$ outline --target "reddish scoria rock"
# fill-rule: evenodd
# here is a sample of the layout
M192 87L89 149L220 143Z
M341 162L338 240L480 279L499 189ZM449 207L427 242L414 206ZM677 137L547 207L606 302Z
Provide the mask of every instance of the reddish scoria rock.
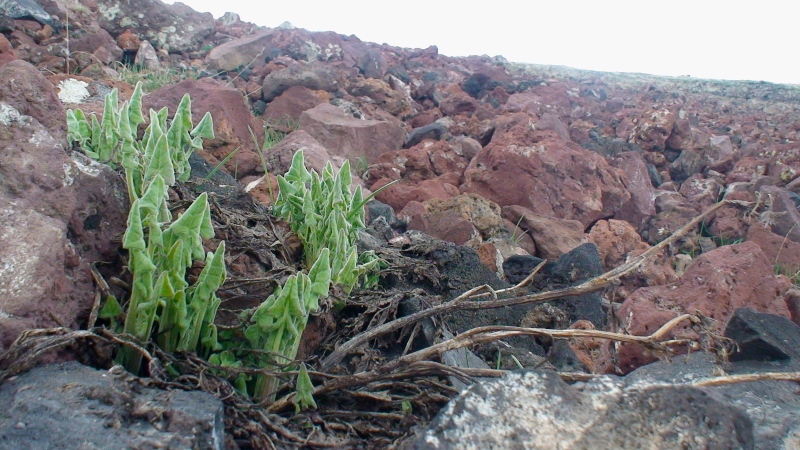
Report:
M757 311L790 317L785 295L791 284L787 277L775 275L772 263L755 242L745 242L740 244L721 247L698 257L678 281L667 285L641 288L625 301L617 314L621 322L621 328L630 334L640 336L650 335L671 319L685 313L699 313L717 321L713 331L721 334L725 325L735 310L746 307ZM657 359L637 344L621 344L618 348L619 368L626 373ZM678 338L687 337L696 338L696 333L685 324L675 328L672 334Z
M624 185L625 174L620 170L610 166L603 157L596 153L582 149L577 144L554 137L555 131L544 131L540 141L527 145L515 139L516 133L509 132L502 138L493 141L473 158L465 173L460 191L476 193L503 206L520 205L542 216L578 220L586 227L600 219L611 217L631 199L631 195Z

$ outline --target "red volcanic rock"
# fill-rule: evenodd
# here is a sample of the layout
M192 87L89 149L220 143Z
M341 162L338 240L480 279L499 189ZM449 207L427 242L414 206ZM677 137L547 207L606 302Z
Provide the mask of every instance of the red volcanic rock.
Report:
M625 186L631 195L630 201L625 203L614 215L616 219L628 221L638 229L655 213L655 189L652 184L651 179L644 160L640 152L623 152L608 160L611 165L619 169L626 175L623 181Z
M408 149L398 150L386 152L380 155L376 161L379 166L375 169L386 170L382 167L389 165L397 170L402 178L412 183L417 183L423 180L435 178L436 174L433 169L431 162L431 156L426 144L433 144L430 140ZM374 179L378 179L378 174L371 171L370 178Z
M731 242L744 239L745 236L752 221L744 217L745 210L739 206L733 205L725 205L713 213L713 217L709 219L710 223L708 230L712 236ZM729 195L725 198L731 200L734 196Z
M437 107L429 110L424 111L418 114L408 121L409 125L413 128L417 128L432 124L434 122L442 117L441 111Z
M411 204L400 213L400 217L407 217L409 229L418 230L436 238L453 242L458 245L466 245L477 249L481 243L497 235L503 223L498 205L475 195L459 195L455 197L444 199L432 199L422 202L423 209L417 203Z
M325 147L303 130L297 130L285 136L278 144L264 152L266 166L269 172L276 175L282 175L288 171L295 153L302 148L304 154L304 159L307 169L316 171L320 174L328 161L333 162L331 156ZM339 169L338 165L334 163L334 168Z
M431 165L436 176L452 176L447 179L452 179L458 185L468 164L468 160L458 154L452 146L447 142L432 142L428 141L421 144L429 152Z
M53 86L36 67L23 60L13 60L0 67L0 101L8 104L23 114L33 117L46 127L53 136L60 141L64 141L66 134L65 110L57 95Z
M618 169L611 167L601 155L582 149L577 144L546 135L541 141L525 144L518 141L514 130L521 131L523 142L534 138L526 131L516 127L493 141L473 158L465 173L460 191L476 193L503 206L514 205L522 206L542 216L579 220L585 228L598 219L610 217L632 198L624 184L624 174Z
M477 247L480 242L478 231L470 221L455 211L439 211L434 213L428 212L426 207L425 213L419 214L404 215L410 212L404 209L405 213L401 213L401 217L408 217L408 229L418 230L430 236L443 240L455 243L457 245L464 245L472 247Z
M379 120L359 119L347 114L341 109L333 105L325 103L303 112L300 117L298 129L305 130L331 152L354 161L358 158L364 158L370 163L375 162L380 154L401 148L402 144L405 140L406 133L400 121L396 119Z
M377 194L376 199L393 207L395 211L402 211L408 203L414 201L421 202L432 198L445 199L459 195L458 188L452 185L437 179L430 179L416 183L412 183L402 180ZM374 192L391 181L388 179L382 179L371 185L370 190Z
M648 250L651 246L644 242L633 227L628 222L611 219L598 221L591 229L587 236L588 241L595 244L606 272L622 265L631 259ZM624 300L634 291L640 287L661 285L673 282L678 278L668 258L662 256L649 259L631 274L622 279L622 284L615 289L616 299Z
M609 220L600 220L592 227L587 236L588 240L596 245L601 260L606 271L624 264L630 253L636 250L646 250L650 248L648 244L644 242L633 227L628 222L611 219Z
M717 321L714 331L721 333L725 324L736 309L747 307L759 311L789 317L789 312L784 294L791 284L787 278L775 275L772 263L755 242L745 242L741 244L721 247L698 257L686 270L679 280L668 285L640 288L624 302L617 314L621 321L621 329L633 335L650 335L667 322L681 314L698 312ZM657 359L637 344L621 344L618 351L619 366L625 373ZM687 326L679 326L672 334L676 337L697 337Z
M197 152L215 166L232 152L240 148L225 165L226 172L238 178L263 172L256 145L260 145L264 135L263 123L253 117L240 92L233 88L224 86L206 78L201 80L188 79L174 85L165 86L144 97L143 101L145 110L167 107L171 119L184 93L191 95L193 123L197 124L206 112L210 112L213 119L216 138L204 142L204 150ZM259 144L254 143L250 129L255 134Z
M568 141L570 140L570 135L566 126L555 114L545 113L536 121L535 126L536 130L551 130L557 133L558 137L563 140Z
M303 63L296 63L284 69L274 71L265 77L262 86L262 94L264 102L270 102L274 99L293 86L302 86L312 90L322 90L330 92L335 92L339 86L336 73L331 66L315 61L307 64Z
M103 64L109 64L122 58L123 50L134 51L138 51L140 43L139 39L129 31L120 35L116 41L106 30L99 28L100 29L89 31L79 37L70 40L70 51L76 54L76 56L82 52L93 55ZM120 40L125 46L136 45L134 49L122 48L116 43ZM96 59L90 62L98 62Z
M735 155L735 150L731 141L730 136L726 135L720 136L711 136L709 139L709 149L706 156L711 165L719 165L721 162L731 160Z
M410 115L411 111L410 106L405 97L404 94L394 89L386 82L382 80L373 78L368 78L360 81L348 89L350 94L357 97L366 97L374 101L376 106L397 117Z
M746 240L754 242L759 245L764 252L768 260L772 262L777 272L791 276L800 270L800 243L790 240L783 236L777 235L761 224L754 224L747 229Z
M69 155L64 148L65 138L61 129L44 125L34 115L46 111L64 121L64 112L50 85L33 66L23 61L13 61L0 68L0 83L14 83L14 97L6 100L7 86L0 85L0 180L0 219L3 225L0 235L0 351L5 350L22 330L56 327L79 329L86 326L86 320L94 302L95 288L90 267L98 261L116 261L119 243L115 241L124 232L128 208L126 187L118 174L104 164L97 164L80 154Z
M723 188L714 178L706 178L701 174L694 174L682 183L679 192L687 201L699 210L705 209L716 203Z
M130 52L134 52L138 51L141 41L130 29L128 29L118 36L116 42L118 47L125 51Z
M297 123L301 114L305 111L323 103L327 103L330 99L330 95L324 91L314 91L302 86L292 86L268 104L263 114L264 118L278 126L289 125L289 122L293 123Z
M376 171L384 170L389 166L395 168L394 172L398 171L401 177L411 182L416 182L441 176L451 184L457 185L460 181L462 175L468 164L467 160L457 154L448 142L427 140L408 149L386 152L378 157ZM371 168L370 175L374 180L379 178Z
M0 33L0 67L7 63L11 61L16 59L16 55L10 43L2 33Z
M665 149L665 144L671 133L676 121L676 115L664 108L656 110L650 110L643 113L638 119L635 126L628 137L629 142L636 144L648 151L660 151Z
M727 184L738 182L752 182L757 178L765 174L768 162L769 161L765 159L745 156L738 160L731 171L727 175L725 180Z
M494 127L491 142L500 145L504 144L525 145L532 145L541 139L542 133L537 133L534 118L527 114L519 112L519 113L508 114L498 117L494 122ZM557 133L551 133L547 136L552 136L557 135Z
M444 99L439 102L439 108L445 116L453 116L461 114L468 116L474 113L478 107L477 101L466 93L456 84L451 84L442 91Z
M680 151L687 150L697 151L703 148L709 147L709 135L704 131L696 127L691 125L691 121L687 118L675 120L672 131L665 143L667 149Z
M771 227L772 232L796 242L800 242L800 210L791 192L784 188L766 185L761 187L756 198L763 202L758 218L759 222Z
M558 219L539 215L526 208L516 205L502 207L503 218L510 222L517 224L519 228L531 236L536 246L538 256L543 259L554 260L567 253L583 243L584 233L583 225L579 221Z
M532 86L527 90L519 93L511 94L502 109L503 111L512 113L519 112L524 112L531 116L539 116L545 113L551 113L560 116L570 114L572 107L572 102L566 85L562 83L554 83L550 84Z

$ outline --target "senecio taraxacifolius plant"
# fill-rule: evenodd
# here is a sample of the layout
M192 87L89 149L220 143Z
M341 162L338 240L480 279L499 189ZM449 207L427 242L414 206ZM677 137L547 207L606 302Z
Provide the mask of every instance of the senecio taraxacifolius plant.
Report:
M130 254L128 267L133 274L131 299L126 311L123 331L141 342L149 341L158 322L156 342L166 352L194 351L206 356L213 365L241 367L246 360L251 366L277 370L288 368L295 358L309 316L318 309L320 299L328 296L331 285L336 283L348 294L380 261L373 252L358 253L355 243L357 230L364 227L364 199L360 187L350 192L351 175L348 161L336 173L329 162L320 174L306 170L302 150L295 154L289 171L279 179L280 193L274 208L276 215L285 218L304 244L308 274L301 272L292 275L248 317L244 332L245 342L231 342L219 337L213 321L220 302L215 293L226 277L224 261L225 242L221 242L216 252L203 253L202 240L213 237L207 195L203 192L177 220L173 221L166 201L168 187L189 178L189 154L202 146L202 138L213 138L213 126L210 114L206 114L197 126L192 127L190 98L184 96L171 123L167 125L167 110L150 111L150 122L141 139L137 139L138 128L144 121L141 111L142 86L138 83L131 100L119 107L116 89L106 97L103 118L99 121L93 114L88 120L81 110L69 110L67 116L69 140L79 145L88 156L112 166L123 168L132 205L122 245ZM263 401L274 401L279 379L261 373L248 388L249 376L241 374L235 380L236 387ZM299 368L294 401L297 409L315 406L312 383L303 364ZM138 373L142 355L133 348L123 346L118 360L131 372ZM113 296L108 298L99 316L113 322L124 313ZM185 280L185 273L193 261L205 257L206 264L196 283L190 287ZM244 346L273 356L271 361L246 356Z
M345 293L350 293L363 277L378 265L380 259L372 252L358 253L356 243L358 229L364 227L364 205L369 199L364 200L360 186L354 192L350 191L351 176L349 162L345 162L337 173L329 162L320 174L306 169L303 152L299 150L294 154L291 166L285 175L278 177L280 190L273 209L275 216L284 217L303 243L308 274L300 272L292 275L248 317L244 335L251 348L272 356L271 360L255 359L253 365L274 371L290 368L296 357L302 335L310 315L318 309L320 299L327 297L332 285L338 285ZM280 379L266 374L258 374L250 389L255 398L265 402L274 402ZM312 395L313 386L304 367L301 363L293 400L297 409L315 405ZM222 365L238 364L237 358L228 350L212 356L213 361ZM240 375L236 383L240 390L246 389L245 375Z
M81 109L67 111L68 138L79 145L88 156L100 162L124 169L131 206L122 245L129 253L128 268L133 275L131 295L125 314L123 331L143 343L151 339L157 321L158 325L156 342L166 352L194 351L204 356L220 349L214 320L220 301L215 293L226 277L224 258L225 242L221 242L215 252L205 253L201 240L214 237L207 196L204 192L174 222L167 203L169 187L190 177L189 157L194 150L202 148L202 138L214 138L212 117L208 112L196 126L192 127L191 102L188 94L183 97L169 126L166 108L150 112L150 123L139 140L138 127L143 124L141 83L137 83L131 99L120 107L116 88L105 97L103 117L99 122L94 114L88 119ZM139 373L142 356L136 349L123 345L117 361L134 374ZM124 313L115 298L109 296L99 316L114 321ZM196 282L190 286L186 279L186 273L194 259L206 262Z

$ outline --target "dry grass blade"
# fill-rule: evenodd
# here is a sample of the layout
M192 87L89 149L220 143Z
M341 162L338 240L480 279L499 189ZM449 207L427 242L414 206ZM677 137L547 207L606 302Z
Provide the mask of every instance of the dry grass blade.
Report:
M691 231L707 216L721 207L732 202L724 200L712 206L675 232L671 236L625 264L576 286L529 295L498 299L495 292L488 286L481 286L472 289L454 299L440 305L392 321L358 335L336 349L322 361L322 368L328 370L340 363L347 354L358 347L383 334L395 331L405 326L423 319L462 310L488 309L554 300L565 297L584 294L596 291L618 282L620 278L630 273L678 239ZM480 291L488 291L494 299L486 301L471 300L488 295ZM532 279L532 273L526 280L510 289L511 292ZM544 262L533 271L538 271Z

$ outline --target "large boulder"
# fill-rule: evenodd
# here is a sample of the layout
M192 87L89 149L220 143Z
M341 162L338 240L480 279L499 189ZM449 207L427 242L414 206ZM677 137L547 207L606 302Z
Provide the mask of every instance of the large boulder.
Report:
M257 68L264 65L265 61L270 61L281 56L286 56L296 61L310 62L314 61L331 62L342 62L348 67L356 67L360 58L368 51L369 47L354 36L344 36L331 32L310 32L306 30L282 26L274 29L262 29L252 34L229 41L212 49L206 57L207 69L214 71L230 71L246 67Z
M41 366L4 383L0 388L0 405L5 413L0 425L3 447L21 450L68 448L96 449L105 448L188 448L218 450L224 449L224 414L222 402L207 392L176 390L167 391L144 386L118 366L106 372L72 362Z
M118 36L129 30L140 38L148 40L154 47L171 52L187 52L195 50L200 47L201 43L214 32L214 17L209 13L200 13L183 3L166 4L158 0L130 0L125 1L95 2L91 8L96 11L100 26L114 36Z
M99 261L115 261L118 244L113 243L125 230L127 211L127 192L121 178L105 165L100 165L78 154L68 155L61 140L35 118L25 114L10 104L0 100L0 219L4 224L4 232L0 234L0 294L3 300L0 309L0 348L6 348L24 329L60 326L81 328L94 302L94 289L90 265ZM19 108L35 112L49 104L51 110L58 111L60 103L48 103L54 94L51 87L33 96ZM7 95L0 89L0 98Z
M465 172L461 191L476 193L503 206L519 205L543 216L579 220L585 228L599 219L611 217L631 199L631 195L625 187L625 175L620 170L610 166L603 157L593 152L585 150L572 142L549 136L541 140L527 144L519 142L513 133L509 132L502 138L489 144L474 157Z
M335 92L339 89L339 85L336 72L329 65L317 62L310 63L296 63L286 68L274 71L265 77L262 87L262 97L265 102L270 102L293 86L302 86L311 90L319 90L331 92Z
M314 91L306 87L297 85L290 87L267 104L262 116L274 127L284 127L288 129L298 122L301 114L305 111L323 103L327 103L330 99L330 95L324 91Z
M379 120L365 119L358 119L348 114L338 107L325 103L303 112L300 117L298 129L305 131L317 140L332 153L349 159L354 162L359 158L363 158L369 163L374 162L380 154L401 148L407 134L398 119Z
M33 66L29 63L21 60L13 60L0 67L0 101L6 103L23 115L30 116L46 127L48 132L52 134L57 140L62 141L66 136L66 129L65 110L58 98L50 82Z
M655 190L645 161L640 152L622 152L609 159L609 163L620 170L626 175L623 181L625 186L631 195L630 201L625 203L620 210L615 213L615 219L628 221L637 229L641 228L651 216L655 214Z
M675 386L626 387L623 381L606 377L593 381L580 390L563 382L555 372L532 371L507 375L501 379L481 382L470 386L444 408L428 430L419 435L412 448L419 449L483 449L496 448L543 449L559 448L571 450L605 448L730 448L753 449L752 421L737 408L713 397L698 388Z

